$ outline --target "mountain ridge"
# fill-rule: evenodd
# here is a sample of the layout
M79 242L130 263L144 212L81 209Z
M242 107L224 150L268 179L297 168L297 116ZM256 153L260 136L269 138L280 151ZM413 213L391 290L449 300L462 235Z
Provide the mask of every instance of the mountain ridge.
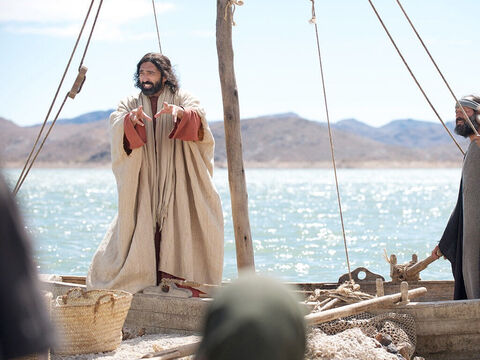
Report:
M390 166L460 166L462 157L456 146L440 124L412 119L397 119L379 127L374 127L354 119L345 119L332 124L333 139L337 164L341 167ZM329 166L331 158L327 124L305 119L292 112L244 119L240 123L242 135L243 155L246 166L269 167L306 167ZM112 110L90 112L71 119L58 120L37 161L45 166L86 166L107 165L110 160L110 148L108 134L108 117ZM9 120L0 117L0 141L4 144L0 157L8 165L17 166L26 160L41 125L22 127ZM225 136L222 121L214 121L209 124L216 141L215 162L217 166L226 166ZM466 148L467 140L456 136L457 140ZM447 127L452 128L455 123L449 122Z

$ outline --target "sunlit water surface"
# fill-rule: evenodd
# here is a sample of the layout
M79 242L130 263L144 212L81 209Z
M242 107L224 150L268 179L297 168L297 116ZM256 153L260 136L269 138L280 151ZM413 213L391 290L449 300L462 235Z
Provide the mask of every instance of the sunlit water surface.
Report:
M254 247L256 269L287 281L335 281L347 271L345 251L333 174L330 169L246 169L249 200L250 223ZM338 174L346 237L351 269L362 266L389 278L389 266L384 257L384 251L396 254L400 263L409 261L413 252L421 258L428 256L440 237L456 200L460 175L460 169L339 169ZM18 197L27 228L34 242L35 255L40 272L64 274L86 274L90 261L117 209L116 183L110 169L37 169L32 171L23 186ZM224 280L237 277L235 250L227 170L215 169L214 180L222 200L225 223L225 245ZM452 279L448 261L439 260L422 273L422 279ZM12 184L20 172L16 170L8 170L5 174Z

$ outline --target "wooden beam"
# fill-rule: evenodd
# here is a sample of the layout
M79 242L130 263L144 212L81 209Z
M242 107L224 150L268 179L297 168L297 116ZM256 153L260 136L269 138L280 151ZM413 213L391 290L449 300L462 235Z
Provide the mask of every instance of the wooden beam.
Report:
M396 294L388 295L367 300L362 301L357 303L316 313L312 313L305 316L305 318L307 325L312 325L325 322L344 317L357 314L368 310L374 308L384 307L395 304L397 302L401 301L401 292ZM408 291L408 297L412 298L420 296L426 293L428 289L421 287Z
M217 0L216 40L218 59L224 114L224 123L229 182L232 210L232 214L236 246L237 266L239 273L243 270L254 270L254 258L248 211L248 198L243 160L242 144L240 126L239 101L234 69L234 56L232 44L232 10L228 0ZM226 9L227 5L231 8Z

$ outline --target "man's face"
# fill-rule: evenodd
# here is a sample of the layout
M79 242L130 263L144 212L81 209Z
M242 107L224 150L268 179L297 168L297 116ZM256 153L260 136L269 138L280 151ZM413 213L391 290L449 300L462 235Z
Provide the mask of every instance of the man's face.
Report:
M456 108L456 126L454 131L459 135L466 137L470 136L470 135L474 134L473 130L467 122L465 116L460 108ZM464 106L463 108L468 116L471 122L474 124L475 128L478 128L478 124L476 120L476 115L473 109Z
M153 95L158 93L162 90L164 81L162 81L162 77L161 73L153 63L149 62L144 62L146 63L141 64L139 71L139 77L138 77L141 89L143 94L148 96Z

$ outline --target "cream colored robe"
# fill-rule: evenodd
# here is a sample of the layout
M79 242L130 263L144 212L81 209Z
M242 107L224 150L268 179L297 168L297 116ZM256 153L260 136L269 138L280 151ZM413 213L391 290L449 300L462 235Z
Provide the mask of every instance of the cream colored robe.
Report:
M164 101L195 110L201 118L204 131L203 140L195 142L169 139L168 135L174 126L173 117L165 113L157 119L155 136L152 122L145 122L148 143L127 155L123 147L124 129L123 124L125 115L142 104L146 114L153 118L150 100L143 94L125 99L110 117L112 168L116 179L118 191L118 212L93 258L87 277L87 288L122 289L134 293L156 284L154 233L158 222L161 232L160 257L158 270L196 282L214 284L221 284L223 268L223 217L220 199L212 180L214 148L214 139L205 118L205 114L198 101L189 94L181 90L173 94L168 87L159 96L157 109L161 109Z

